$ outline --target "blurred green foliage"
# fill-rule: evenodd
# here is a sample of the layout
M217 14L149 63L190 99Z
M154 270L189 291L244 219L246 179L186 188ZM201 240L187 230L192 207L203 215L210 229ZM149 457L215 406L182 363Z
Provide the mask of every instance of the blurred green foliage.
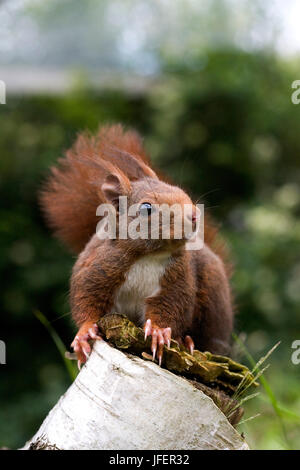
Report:
M299 220L300 140L300 108L291 102L291 83L298 78L296 65L265 54L253 54L234 51L208 52L191 66L166 64L162 78L143 95L129 95L124 91L114 92L107 90L98 92L78 87L65 96L8 97L7 106L0 106L0 184L1 204L0 215L1 323L0 338L7 343L7 365L1 367L0 445L20 446L33 434L51 407L68 386L69 378L59 354L48 333L35 317L33 311L38 309L44 314L67 345L72 341L72 334L67 295L70 272L74 259L51 235L45 224L38 206L37 195L50 166L72 143L78 131L85 129L95 130L99 123L120 122L137 128L144 136L149 153L157 166L203 202L220 224L222 233L228 241L235 266L233 282L237 308L236 332L247 332L247 347L257 360L280 339L282 344L270 359L271 366L267 376L274 393L284 407L300 414L299 367L291 363L291 342L300 338L299 316L300 298L300 224ZM247 414L263 413L246 426L247 439L254 448L299 447L299 420L290 413L284 414L284 432L270 404L263 394L246 407Z

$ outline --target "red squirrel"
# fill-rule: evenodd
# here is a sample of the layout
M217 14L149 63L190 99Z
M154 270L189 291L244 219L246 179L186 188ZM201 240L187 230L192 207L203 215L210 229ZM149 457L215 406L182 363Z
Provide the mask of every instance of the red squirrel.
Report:
M97 325L98 320L107 313L114 312L124 314L137 325L144 328L145 338L151 335L153 356L161 364L164 345L169 346L171 338L178 341L192 353L195 348L221 354L228 353L233 321L233 308L229 281L230 271L223 248L216 243L216 229L209 220L205 220L204 245L200 250L187 251L187 238L174 239L172 221L170 239L121 239L118 235L113 239L100 239L96 233L96 228L99 218L95 211L100 204L110 203L119 211L119 196L126 196L130 204L137 204L149 215L154 204L193 204L189 196L180 188L168 183L152 169L138 134L132 130L124 130L121 125L101 127L95 137L83 132L73 146L53 169L41 193L41 203L50 224L56 234L65 244L79 255L72 271L70 290L70 304L73 318L79 329L72 344L80 365L85 362L90 353L93 341L101 338ZM193 224L197 216L193 209L192 218Z

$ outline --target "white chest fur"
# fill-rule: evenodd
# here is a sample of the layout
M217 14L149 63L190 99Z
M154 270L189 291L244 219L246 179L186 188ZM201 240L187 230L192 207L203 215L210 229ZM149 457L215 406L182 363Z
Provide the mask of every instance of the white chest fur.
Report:
M158 293L160 289L160 280L164 272L167 265L170 261L170 254L161 254L159 255L146 256L135 262L127 273L125 281L116 293L113 310L119 313L123 313L136 324L140 326L144 325L145 315L145 299Z

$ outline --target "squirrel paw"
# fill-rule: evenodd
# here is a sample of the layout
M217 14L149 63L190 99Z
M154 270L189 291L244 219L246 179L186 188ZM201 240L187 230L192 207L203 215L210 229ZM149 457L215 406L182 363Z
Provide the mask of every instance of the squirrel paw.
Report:
M84 364L88 358L91 352L91 343L98 339L99 340L103 338L99 334L99 330L97 324L87 324L89 325L84 324L80 329L71 344L71 346L76 354L78 360L77 364L79 369L80 370L82 364Z
M152 326L152 323L150 319L148 319L145 324L144 328L145 334L145 341L148 336L152 336L151 350L153 354L153 361L157 355L157 358L160 366L161 365L163 353L163 348L165 344L170 348L171 336L171 327L163 328L157 327Z
M195 348L194 343L191 337L187 335L186 335L184 339L184 345L188 351L189 351L191 355L193 355L194 349Z

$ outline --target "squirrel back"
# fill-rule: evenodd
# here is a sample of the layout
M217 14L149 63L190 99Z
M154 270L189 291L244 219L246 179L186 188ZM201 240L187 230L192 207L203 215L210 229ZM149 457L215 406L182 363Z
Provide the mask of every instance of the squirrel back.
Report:
M112 173L120 172L130 181L134 181L149 177L155 179L166 180L154 172L150 165L150 161L143 147L141 137L133 130L125 130L121 124L100 127L95 136L85 133L80 134L74 144L59 161L57 166L51 168L51 173L40 194L40 202L49 224L59 239L75 253L80 253L95 232L99 218L96 214L97 207L101 204L107 202L101 187L108 175ZM217 237L218 229L206 214L204 231L205 243L213 249L222 259L227 258L224 245ZM226 263L227 271L231 271L227 263Z

